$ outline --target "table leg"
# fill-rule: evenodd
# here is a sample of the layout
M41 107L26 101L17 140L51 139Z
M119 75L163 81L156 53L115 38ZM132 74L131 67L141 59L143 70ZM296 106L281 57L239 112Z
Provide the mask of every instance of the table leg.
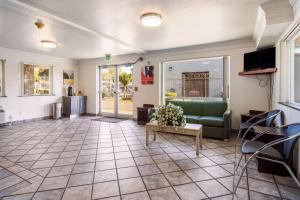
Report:
M156 141L156 133L158 132L154 131L153 134L154 132L154 141Z
M200 146L202 149L202 141L203 137L202 132L202 127L200 130Z
M146 129L146 146L150 145L149 144L149 131L150 130Z
M199 131L196 135L196 154L198 157L199 153L199 144L200 146L199 142L200 143L199 139L200 133Z

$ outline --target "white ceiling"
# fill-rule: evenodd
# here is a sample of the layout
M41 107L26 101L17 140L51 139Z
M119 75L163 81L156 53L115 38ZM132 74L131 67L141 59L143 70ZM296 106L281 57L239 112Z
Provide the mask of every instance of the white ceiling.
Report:
M133 53L139 53L148 51L203 44L252 37L254 29L258 6L262 3L270 0L87 0L1 0L0 5L0 46L22 50L78 59L101 57L108 52L114 55ZM139 18L142 13L151 11L158 12L163 16L163 22L161 26L152 28L142 26ZM48 38L55 39L59 44L58 48L49 50L41 47L39 40ZM37 31L34 24L38 17L46 23L45 29Z

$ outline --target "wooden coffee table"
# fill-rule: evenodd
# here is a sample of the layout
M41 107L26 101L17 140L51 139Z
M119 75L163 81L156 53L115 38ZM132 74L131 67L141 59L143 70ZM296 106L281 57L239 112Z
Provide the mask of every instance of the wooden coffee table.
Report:
M145 125L146 129L146 144L148 147L149 143L149 131L153 131L154 135L154 142L156 139L156 132L164 132L180 134L185 135L196 136L196 155L199 155L199 150L201 146L202 149L202 125L200 124L192 124L188 123L184 126L186 127L181 127L176 130L174 127L170 126L164 127L165 128L160 128L157 123L158 122L150 122Z

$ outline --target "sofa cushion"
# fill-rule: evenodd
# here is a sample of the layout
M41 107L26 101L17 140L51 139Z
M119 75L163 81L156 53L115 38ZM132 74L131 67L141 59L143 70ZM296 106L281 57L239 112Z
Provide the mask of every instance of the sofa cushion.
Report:
M199 106L198 102L188 101L170 101L170 103L175 104L173 105L179 106L183 109L184 113L184 114L189 115L197 115L199 116L201 112L202 107L200 106Z
M224 121L223 117L217 116L203 116L199 118L198 123L199 123L205 126L209 126L222 127L224 126Z
M202 103L203 108L202 113L201 115L204 116L223 116L224 113L227 109L227 103L225 102L204 102L206 103Z
M200 118L200 116L194 115L185 115L187 123L192 123L199 124Z
M194 101L184 100L186 101L180 100L166 100L166 104L171 103L178 106L182 107L185 115L189 115L206 116L223 116L223 115L227 108L227 103L222 101Z

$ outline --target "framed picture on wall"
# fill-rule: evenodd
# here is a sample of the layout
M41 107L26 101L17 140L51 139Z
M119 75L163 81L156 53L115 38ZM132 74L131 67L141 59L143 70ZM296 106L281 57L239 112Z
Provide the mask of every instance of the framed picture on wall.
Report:
M150 65L152 66L147 66L141 67L141 84L145 85L146 84L153 84L154 82L154 66Z
M74 71L68 70L64 70L63 73L63 82L64 86L74 86Z

